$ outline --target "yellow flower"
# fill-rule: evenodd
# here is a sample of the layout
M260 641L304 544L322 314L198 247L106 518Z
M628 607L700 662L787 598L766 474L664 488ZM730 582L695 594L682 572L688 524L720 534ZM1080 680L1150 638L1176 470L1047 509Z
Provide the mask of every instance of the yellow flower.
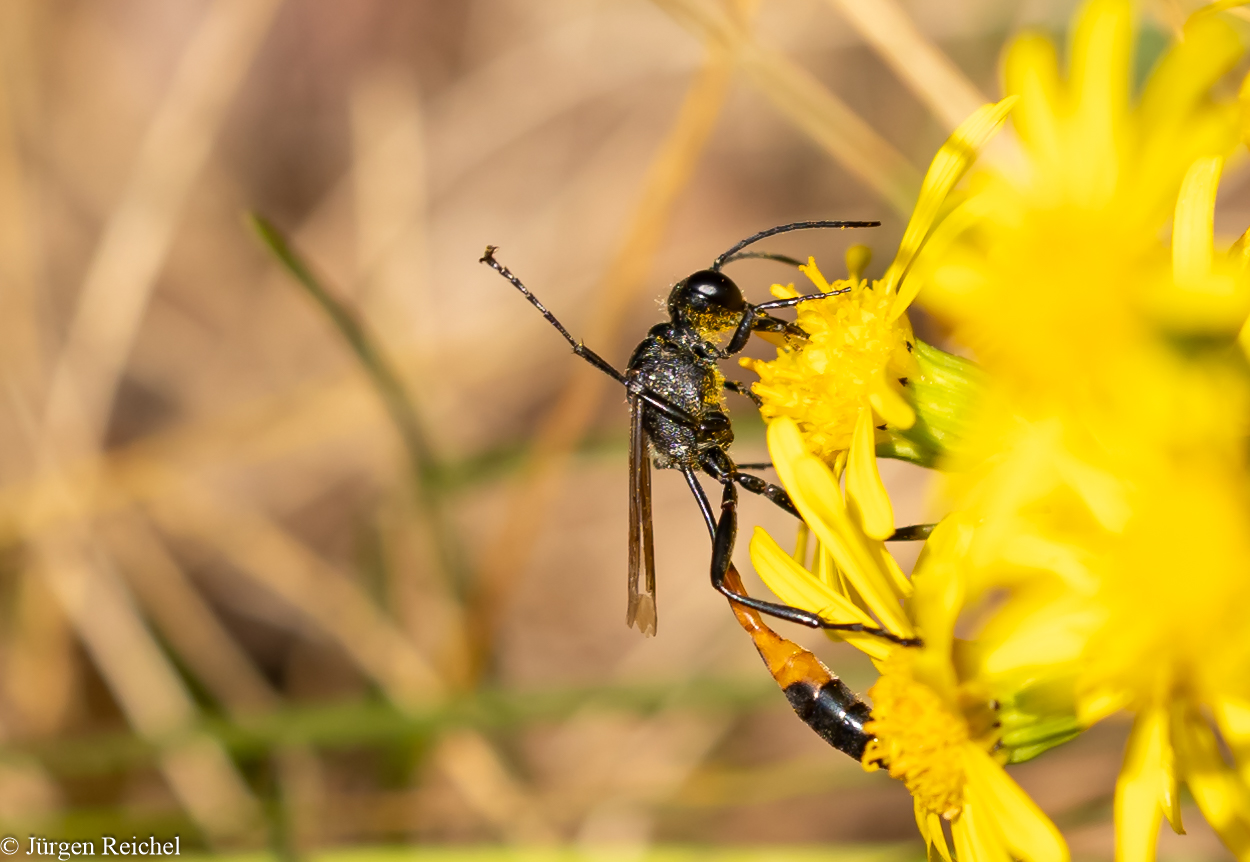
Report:
M796 323L810 336L797 347L781 347L775 360L767 362L744 357L740 363L761 377L752 389L763 401L760 410L766 420L788 415L799 421L814 451L830 462L847 449L862 404L871 404L882 419L903 429L912 426L915 414L899 392L900 381L914 375L914 337L906 315L890 320L894 296L852 273L853 277L830 284L812 258L801 269L818 292L849 291L837 297L799 304ZM782 300L800 295L793 286L773 285L773 294Z
M1210 88L1241 56L1240 40L1227 24L1210 15L1192 23L1145 83L1137 104L1131 101L1131 8L1127 0L1097 0L1086 7L1073 34L1070 79L1061 80L1055 49L1048 39L1031 36L1018 39L1006 54L1006 90L1018 98L1011 118L1024 153L1018 171L983 171L971 178L972 193L937 228L909 274L914 289L923 289L923 304L954 326L954 340L973 350L981 363L993 372L1010 371L1020 397L1060 398L1068 404L1116 404L1120 399L1114 373L1089 375L1091 363L1113 372L1136 361L1124 351L1160 319L1168 320L1178 307L1160 295L1168 292L1167 252L1159 237L1172 212L1183 177L1197 157L1229 153L1238 138L1238 108L1232 100L1214 101ZM1051 337L1056 333L1077 350L1057 350Z
M866 249L854 246L848 254L849 278L829 283L812 258L802 270L818 292L845 291L827 299L809 301L798 305L797 323L810 336L806 341L781 347L775 360L768 362L746 358L739 361L761 377L752 389L762 399L761 414L769 420L784 416L795 419L815 454L832 464L848 447L863 408L869 406L880 421L902 431L913 426L917 415L901 390L920 370L912 354L916 347L906 309L916 294L906 279L909 267L924 244L953 188L974 160L977 150L1001 127L1015 99L1011 98L981 108L959 127L934 158L896 256L883 278L869 282L860 276L867 263ZM786 300L801 294L792 286L773 285L773 295Z
M1213 97L1213 86L1241 57L1240 40L1216 15L1195 16L1146 82L1136 103L1131 98L1132 9L1126 0L1094 0L1082 10L1074 32L1070 75L1063 81L1052 45L1041 37L1025 37L1012 46L1006 62L1007 89L1019 98L1013 117L1024 155L1015 171L986 171L969 179L971 192L934 232L909 275L925 306L951 325L956 340L974 351L989 380L964 456L950 466L949 497L976 529L963 561L969 594L1004 588L1010 598L980 635L979 673L989 679L1010 667L1017 684L1033 673L1068 680L1083 724L1125 708L1136 717L1116 795L1117 859L1150 861L1162 817L1181 831L1178 787L1186 783L1201 811L1238 858L1250 859L1250 524L1250 372L1238 339L1250 309L1243 240L1226 256L1213 248L1213 209L1222 160L1238 142L1241 118L1235 101ZM1230 765L1220 752L1221 737L1234 755Z
M1055 827L1001 767L1009 752L1002 748L996 703L999 694L992 681L959 674L955 659L964 646L953 638L955 620L966 601L962 562L972 530L958 517L943 523L930 538L913 583L906 580L881 540L893 529L888 499L875 468L870 407L863 407L857 420L847 461L845 498L830 466L808 451L795 421L785 417L768 427L769 452L784 484L817 541L812 570L786 553L763 531L757 528L751 543L751 558L762 579L784 602L816 612L833 622L878 625L900 638L924 637L924 647L901 647L864 633L838 634L873 658L883 675L870 692L875 704L866 730L874 735L862 759L869 772L883 765L913 793L918 825L928 844L946 859L952 858L941 822L947 821L961 862L1019 859L1029 862L1062 862L1068 858L1067 848ZM978 668L975 655L962 663Z

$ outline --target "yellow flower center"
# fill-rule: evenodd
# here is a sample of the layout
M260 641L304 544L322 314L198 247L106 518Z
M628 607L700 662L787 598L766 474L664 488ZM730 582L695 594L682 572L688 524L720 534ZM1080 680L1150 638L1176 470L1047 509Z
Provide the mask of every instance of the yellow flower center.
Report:
M908 650L896 649L886 661L881 677L868 692L873 701L872 719L864 728L876 737L867 747L862 759L865 770L873 771L884 763L891 777L901 780L921 806L949 820L957 816L962 808L966 778L962 747L969 742L968 726L963 719L951 713L942 699L928 686L916 680L912 674L912 658Z
M761 377L751 388L762 400L761 413L767 421L786 415L796 421L812 453L832 464L838 452L848 450L862 406L874 402L878 390L909 375L912 363L909 354L912 333L906 315L889 320L894 297L883 289L883 283L857 279L828 282L812 261L802 269L819 291L826 292L851 288L849 293L799 304L796 322L810 337L779 348L775 361L741 359L741 364ZM773 293L783 299L799 295L792 287L774 286Z

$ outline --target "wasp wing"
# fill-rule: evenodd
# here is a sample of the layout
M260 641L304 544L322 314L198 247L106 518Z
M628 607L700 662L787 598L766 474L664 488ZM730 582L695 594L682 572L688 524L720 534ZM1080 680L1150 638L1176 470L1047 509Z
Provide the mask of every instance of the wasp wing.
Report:
M629 522L629 562L627 624L638 628L644 635L651 636L656 633L657 620L650 475L651 466L643 420L644 405L641 399L633 397L630 401L631 413Z

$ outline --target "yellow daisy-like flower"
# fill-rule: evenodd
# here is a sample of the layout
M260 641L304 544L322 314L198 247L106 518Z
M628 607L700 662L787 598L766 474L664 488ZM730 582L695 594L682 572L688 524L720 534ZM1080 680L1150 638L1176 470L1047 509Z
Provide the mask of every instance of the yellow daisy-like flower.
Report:
M1013 116L1024 154L1018 170L986 172L971 178L971 193L934 232L910 273L925 305L950 324L956 339L974 350L990 381L963 457L950 465L949 496L976 528L964 560L969 593L1006 588L1009 600L980 635L979 672L988 677L1009 666L1019 680L1034 672L1068 679L1083 724L1125 708L1136 717L1116 795L1117 859L1150 861L1162 818L1181 832L1179 786L1186 783L1204 816L1239 858L1250 859L1250 468L1250 370L1237 342L1250 309L1244 240L1225 256L1213 249L1213 211L1222 158L1238 143L1241 119L1236 102L1213 97L1214 87L1243 54L1238 36L1215 15L1195 16L1132 101L1131 92L1132 9L1126 0L1094 0L1082 10L1073 34L1070 75L1063 81L1052 45L1038 36L1021 39L1008 52L1007 90L1020 98Z
M766 532L757 529L751 543L751 558L762 579L784 602L819 613L833 622L879 626L899 638L924 637L924 647L900 647L868 633L851 632L839 635L871 656L883 675L870 692L875 704L866 730L874 735L862 759L868 771L884 766L913 793L918 825L929 846L946 859L952 858L942 823L947 821L961 862L1018 859L1028 862L1064 862L1068 849L1054 826L1001 767L1008 753L1003 747L994 686L978 676L962 677L954 661L961 647L953 638L954 622L966 601L961 562L972 532L960 519L948 520L933 533L913 583L905 578L881 541L891 528L888 499L874 467L871 409L864 407L855 425L848 460L845 497L833 470L807 448L795 421L783 417L768 425L769 450L780 477L817 541L812 569L784 552ZM963 663L977 667L975 656Z
M1250 475L1245 454L1250 419L1250 376L1236 350L1234 326L1221 336L1204 322L1198 352L1185 340L1180 351L1146 340L1134 347L1131 373L1117 383L1137 408L1119 414L1088 411L1032 415L1036 402L1021 402L998 390L984 416L984 461L951 485L980 525L969 555L969 579L987 588L995 582L1016 590L995 627L1030 623L981 659L985 670L1028 653L1036 665L1077 667L1072 684L1083 724L1123 708L1137 715L1115 797L1119 859L1152 860L1157 830L1164 816L1181 832L1179 785L1186 784L1207 820L1239 858L1250 858L1250 579ZM1184 262L1211 250L1209 219L1217 175L1210 159L1196 161L1180 194L1176 217L1174 250L1175 291L1188 291ZM1217 289L1234 268L1206 253L1211 290L1189 297L1192 304L1220 305L1248 286L1245 274ZM1231 748L1232 764L1220 753L1220 738ZM1190 317L1207 321L1219 315L1195 313ZM1055 600L1038 601L1044 590Z
M848 448L861 404L868 403L888 423L907 429L916 421L913 410L900 393L900 382L915 374L914 337L906 315L890 320L894 297L852 271L851 278L829 283L812 258L801 269L818 292L850 291L834 298L799 304L796 323L810 336L800 347L781 347L775 360L766 361L744 358L739 362L761 378L751 389L762 399L761 413L767 420L787 415L799 421L813 450L830 462ZM782 300L800 295L793 286L773 285L773 294ZM851 249L850 269L864 257L859 245Z
M761 413L767 420L787 416L797 422L814 453L831 463L848 448L863 407L870 407L879 421L902 431L916 423L916 413L901 389L920 372L914 353L916 346L906 311L915 294L906 279L908 270L932 230L953 187L970 167L979 148L1001 127L1015 99L1009 98L997 104L984 106L960 126L935 156L923 182L921 193L894 260L882 279L870 281L860 277L867 260L866 249L854 247L848 255L849 278L830 283L811 259L801 269L819 292L842 292L827 299L809 301L798 305L797 323L810 337L805 341L780 347L776 359L768 362L746 358L739 361L761 377L752 389L762 400ZM801 294L792 286L773 285L773 295L785 300Z
M1172 301L1166 249L1158 237L1170 218L1185 171L1199 156L1227 154L1238 140L1239 114L1235 100L1213 100L1212 87L1242 55L1240 39L1219 17L1204 16L1187 27L1185 35L1159 62L1134 103L1131 98L1132 9L1128 0L1098 0L1087 5L1073 33L1070 77L1062 81L1054 45L1041 35L1017 39L1005 57L1006 90L1018 99L1011 117L1024 154L1018 171L982 171L970 181L973 191L940 225L913 266L910 279L928 309L952 324L954 341L972 349L981 363L995 373L1010 371L1020 396L1063 400L1066 404L1116 407L1122 400L1114 373L1090 375L1091 364L1114 372L1136 361L1130 350L1154 324L1188 313L1186 304ZM1055 350L1054 333L1080 350Z

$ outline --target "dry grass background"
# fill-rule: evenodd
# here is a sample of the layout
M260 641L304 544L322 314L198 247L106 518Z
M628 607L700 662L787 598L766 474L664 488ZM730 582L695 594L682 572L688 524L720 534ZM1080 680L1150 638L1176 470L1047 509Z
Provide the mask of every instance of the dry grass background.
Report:
M210 849L271 847L290 857L325 847L393 843L642 849L655 844L828 846L878 860L921 856L904 790L828 749L794 719L706 578L707 539L682 481L655 476L661 600L659 638L645 641L624 626L626 412L619 392L583 364L507 284L476 261L488 241L579 337L621 365L670 284L757 228L803 218L882 218L873 234L779 237L774 247L838 265L847 243L867 240L887 263L926 163L952 126L996 90L997 55L1008 36L1026 25L1062 30L1071 0L876 0L181 0L4 0L0 16L0 832L63 839L153 833ZM1124 732L1112 724L1017 771L1084 856L1110 856L1109 795ZM331 316L268 255L243 220L254 209L283 229L381 358L363 366ZM904 521L924 517L923 473L887 464ZM804 635L860 691L871 676L853 652ZM762 428L736 403L740 461L763 456ZM735 275L757 300L785 271L748 261ZM1184 13L1167 2L1147 11L1146 53ZM1163 852L1222 858L1195 813L1190 837ZM751 499L744 520L787 531L786 518ZM377 388L379 366L392 369L405 394Z

